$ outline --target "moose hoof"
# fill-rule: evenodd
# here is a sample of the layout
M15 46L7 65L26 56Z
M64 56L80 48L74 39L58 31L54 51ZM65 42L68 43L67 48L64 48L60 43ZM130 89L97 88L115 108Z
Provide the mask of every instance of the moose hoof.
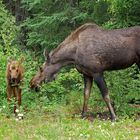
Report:
M117 121L117 118L115 117L111 117L111 122L113 122Z
M85 119L86 117L86 113L82 113L81 116L82 119Z

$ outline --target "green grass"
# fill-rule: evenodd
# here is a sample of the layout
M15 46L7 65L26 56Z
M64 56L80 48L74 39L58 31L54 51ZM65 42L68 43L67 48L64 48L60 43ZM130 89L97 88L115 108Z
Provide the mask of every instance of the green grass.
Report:
M0 115L0 140L139 140L140 138L140 120L133 121L135 120L131 119L121 119L117 122L112 122L109 120L101 120L96 118L91 121L82 119L78 116L70 117L72 116L63 112L63 108L56 108L56 109L50 112L40 112L36 111L25 114L24 119L19 121L20 120L17 121L13 115L9 118L5 117L4 115Z

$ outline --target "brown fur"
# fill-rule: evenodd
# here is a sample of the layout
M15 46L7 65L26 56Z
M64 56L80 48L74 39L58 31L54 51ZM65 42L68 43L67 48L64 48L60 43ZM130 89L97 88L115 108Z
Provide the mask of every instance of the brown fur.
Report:
M10 101L11 101L11 98L15 97L15 101L17 101L19 107L21 104L21 89L20 87L23 81L23 71L24 73L23 67L21 63L22 63L22 60L18 61L14 60L9 60L7 66L6 71L6 75L7 91L7 100ZM16 108L16 104L14 107L14 113L17 113L15 112Z
M122 29L106 30L102 28L95 24L88 23L81 26L73 32L55 49L48 55L48 53L45 53L46 57L45 65L43 65L43 69L34 76L30 82L30 87L33 89L37 89L41 85L43 81L49 81L53 80L55 75L58 73L61 68L67 65L73 64L79 72L83 74L84 80L84 101L82 115L83 117L86 116L88 100L90 95L93 79L99 88L104 99L110 112L111 117L112 121L116 119L116 116L112 106L108 92L108 89L103 75L104 71L116 70L123 69L127 68L136 63L140 69L140 26L136 26Z

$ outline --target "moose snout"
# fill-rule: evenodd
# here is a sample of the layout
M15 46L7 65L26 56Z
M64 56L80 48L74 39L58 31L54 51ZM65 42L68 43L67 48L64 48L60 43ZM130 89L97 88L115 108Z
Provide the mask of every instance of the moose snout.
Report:
M34 88L36 92L39 92L40 90L41 89L37 86Z
M35 91L37 92L41 91L40 90L39 86L31 81L30 80L29 87L30 89Z
M16 78L11 78L11 82L14 83L16 82Z
M30 89L36 91L34 92L39 92L40 90L39 86L32 85L31 87L30 85Z

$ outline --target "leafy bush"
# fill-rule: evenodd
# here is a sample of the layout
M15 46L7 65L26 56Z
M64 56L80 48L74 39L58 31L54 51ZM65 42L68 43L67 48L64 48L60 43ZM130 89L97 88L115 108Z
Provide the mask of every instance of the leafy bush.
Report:
M137 114L140 110L140 108L135 108L135 102L133 106L133 104L129 104L133 98L135 101L139 99L140 88L139 84L140 85L139 77L140 75L138 71L138 69L134 64L133 66L125 70L116 71L109 73L110 72L106 73L106 75L107 83L110 90L112 101L114 102L114 106L116 110L116 111L119 115L130 116Z
M139 18L140 12L140 1L138 0L133 1L131 0L122 0L124 1L119 0L115 1L117 0L107 0L110 4L109 11L112 15L110 21L109 19L109 24L110 24L115 28L119 28L131 26L138 25L140 25L140 16Z
M2 3L2 1L0 1L0 47L3 47L4 51L9 50L11 49L9 48L13 45L16 38L17 33L18 29L18 28L15 24L15 18L7 11Z

